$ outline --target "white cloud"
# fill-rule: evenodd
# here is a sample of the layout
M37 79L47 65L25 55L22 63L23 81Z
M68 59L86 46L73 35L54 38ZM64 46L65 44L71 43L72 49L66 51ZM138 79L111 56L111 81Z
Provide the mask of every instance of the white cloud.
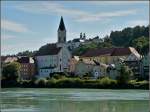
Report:
M13 21L7 20L1 20L1 29L14 32L28 32L29 31L27 27L24 25Z
M129 21L128 24L133 27L134 26L139 25L143 26L141 25L148 25L149 23L149 21L145 20L136 20L132 21Z
M105 20L103 19L107 20L105 19L110 19L110 17L117 17L130 15L138 13L136 12L138 11L134 9L132 10L125 10L119 11L105 12L100 13L90 14L88 16L84 17L78 18L78 21L82 22L87 21L92 21Z
M127 5L140 4L149 4L149 1L88 1L85 3L92 5Z
M75 19L75 21L81 22L98 21L106 19L109 19L111 17L115 17L131 15L137 13L137 10L133 9L129 10L113 11L107 12L100 12L98 13L94 12L90 12L77 9L67 8L69 7L64 7L62 4L54 2L40 2L40 5L38 2L35 6L35 4L31 4L27 3L23 5L17 6L15 7L20 10L25 11L32 13L48 14L61 15L70 17L74 19Z

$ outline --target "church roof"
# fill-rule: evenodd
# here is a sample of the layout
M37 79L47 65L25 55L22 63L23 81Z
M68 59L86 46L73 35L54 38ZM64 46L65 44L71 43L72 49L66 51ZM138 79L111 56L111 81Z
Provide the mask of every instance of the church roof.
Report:
M63 17L61 17L61 18L58 30L62 30L60 31L66 30L63 19Z
M62 47L57 47L57 45L55 44L48 44L44 46L43 46L37 51L36 56L50 55L56 55L60 52L61 48Z

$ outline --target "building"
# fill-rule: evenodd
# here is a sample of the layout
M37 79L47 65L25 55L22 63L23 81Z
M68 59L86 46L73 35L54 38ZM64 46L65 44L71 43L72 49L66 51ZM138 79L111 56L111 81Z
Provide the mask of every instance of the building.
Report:
M91 61L82 59L79 61L78 62L75 67L75 75L79 75L77 76L81 77L86 74L88 74L93 75L90 77L94 77L92 78L96 79L99 77L102 77L106 75L107 65L103 64L104 63L99 63L94 60L89 60Z
M20 79L23 80L31 80L35 73L35 68L34 59L31 57L19 57L17 61L18 62L19 62L21 66L20 71Z
M44 51L40 53L37 54L35 58L36 58L37 63L38 75L40 77L49 77L51 73L58 72L68 72L69 70L69 64L71 57L71 53L70 53L66 44L66 30L62 16L60 22L59 27L57 32L58 34L58 42L55 44L49 44L48 48L49 50L48 52L44 52Z
M70 50L70 51L76 49L74 48L78 48L83 42L84 41L79 38L74 38L76 39L71 40L73 41L69 41L68 40L67 45Z
M107 48L93 49L89 50L79 58L90 60L95 60L99 62L101 62L107 64L114 64L120 60L124 61L125 59L126 61L133 60L131 61L135 60L138 61L136 60L140 60L140 55L134 48L130 47L126 48Z
M80 59L91 60L95 60L99 62L104 63L110 66L110 68L112 68L111 65L114 65L116 68L116 66L118 63L119 62L125 62L132 70L135 76L135 77L139 77L141 73L140 68L140 64L141 56L133 47L130 47L126 48L105 48L97 49L93 50L93 49L88 51L80 57L82 58ZM113 76L117 73L116 72L114 69L111 69L111 71L109 75L111 77L114 79L117 76Z
M149 78L149 64L150 60L149 55L147 55L143 57L141 61L141 77L148 80Z
M79 59L79 57L78 56L74 56L74 57L70 59L69 66L69 73L70 73L74 74L76 65L78 63Z

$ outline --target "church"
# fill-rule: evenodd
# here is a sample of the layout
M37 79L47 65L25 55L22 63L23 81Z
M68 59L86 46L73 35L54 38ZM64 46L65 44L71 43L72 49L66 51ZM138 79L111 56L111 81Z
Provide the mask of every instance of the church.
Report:
M66 30L65 25L63 19L63 17L61 17L61 18L58 30L57 32L58 36L58 40L56 44L50 44L48 49L50 50L47 52L42 52L38 54L35 58L36 60L38 73L38 77L41 78L49 77L50 75L50 73L59 72L68 72L69 68L69 63L71 58L71 54L68 49L66 42Z

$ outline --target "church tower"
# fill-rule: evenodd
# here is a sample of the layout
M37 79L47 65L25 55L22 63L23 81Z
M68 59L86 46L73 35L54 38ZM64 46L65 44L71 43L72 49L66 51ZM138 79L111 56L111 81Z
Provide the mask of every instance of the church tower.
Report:
M57 33L58 31L58 43L66 43L66 29L64 23L62 15L61 18L58 30Z

